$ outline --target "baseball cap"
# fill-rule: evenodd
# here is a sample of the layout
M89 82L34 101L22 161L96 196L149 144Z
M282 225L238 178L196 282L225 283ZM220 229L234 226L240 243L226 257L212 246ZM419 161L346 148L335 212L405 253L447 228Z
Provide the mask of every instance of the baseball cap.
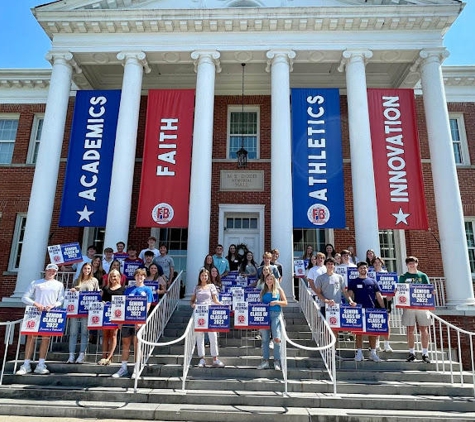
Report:
M57 265L52 263L51 263L46 266L46 270L53 270L58 271L59 269Z

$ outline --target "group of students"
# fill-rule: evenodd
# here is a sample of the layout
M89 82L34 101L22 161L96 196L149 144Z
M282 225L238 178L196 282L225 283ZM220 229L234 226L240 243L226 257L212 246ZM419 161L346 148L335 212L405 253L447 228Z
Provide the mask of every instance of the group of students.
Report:
M368 276L369 270L376 273L387 272L382 258L377 256L372 248L368 250L365 259L356 263L350 262L351 251L345 249L341 253L341 263L339 264L328 247L333 245L327 245L327 257L322 252L309 258L310 266L307 276L308 285L314 292L321 306L321 311L325 316L325 305L341 304L342 295L350 306L360 305L364 308L383 308L387 310L388 318L388 330L393 298L383 296L376 280ZM407 308L403 310L401 323L406 327L409 352L406 362L416 361L414 332L417 323L421 334L422 357L422 362L431 363L428 354L430 315L428 311ZM407 272L399 277L398 283L429 284L428 275L418 270L418 259L413 256L406 257ZM349 281L348 285L342 275L338 274L336 270L337 265L349 267L355 267L358 271L358 277ZM377 362L381 361L377 353L380 349L379 336L368 336L370 347L369 359ZM362 335L356 335L356 346L355 361L364 361L362 345L363 341ZM390 330L384 341L384 352L393 352L389 342Z
M217 245L215 255L208 254L204 260L204 264L199 273L198 280L189 303L193 309L198 305L220 305L219 296L221 289L221 277L226 275L231 271L238 271L242 275L258 278L250 285L260 290L260 299L263 304L269 304L270 328L259 330L262 341L262 349L263 359L257 369L270 369L269 361L271 344L271 334L274 353L274 370L281 370L280 356L281 334L280 315L282 311L282 307L287 305L287 300L284 290L279 286L282 275L282 268L278 261L279 253L277 249L264 253L262 264L257 266L252 252L247 251L243 259L237 255L236 245L230 245L227 256L223 257L223 245ZM224 367L225 365L219 358L217 332L208 332L213 367ZM205 332L196 332L196 339L197 351L199 358L198 368L207 366L205 352Z

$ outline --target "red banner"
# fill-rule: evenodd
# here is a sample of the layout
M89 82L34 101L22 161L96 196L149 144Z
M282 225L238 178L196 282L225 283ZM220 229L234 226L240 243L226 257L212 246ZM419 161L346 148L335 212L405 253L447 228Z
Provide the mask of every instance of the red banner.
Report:
M146 126L140 192L138 207L137 227L165 227L184 228L188 226L189 193L191 158L193 116L194 110L194 90L150 90L148 98Z
M380 229L428 229L428 224L416 121L414 94L413 90L407 89L368 89L368 100L370 119L375 182L378 211L378 224Z

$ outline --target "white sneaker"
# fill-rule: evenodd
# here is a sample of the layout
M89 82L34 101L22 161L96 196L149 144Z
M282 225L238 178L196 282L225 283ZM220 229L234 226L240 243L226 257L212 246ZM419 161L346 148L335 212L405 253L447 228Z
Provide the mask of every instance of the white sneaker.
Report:
M218 367L222 368L225 367L225 364L221 361L218 359L217 359L213 361L213 367Z
M70 354L68 359L66 363L68 364L72 364L76 361L75 360L74 354Z
M257 367L257 369L261 370L264 369L268 369L270 368L268 360L263 360Z
M16 373L16 375L25 375L32 372L32 370L30 364L23 364Z
M387 344L386 346L385 344L384 351L384 352L388 352L389 353L393 352L393 350L389 344Z
M206 363L205 359L201 358L203 359L200 359L198 366L198 367L202 368L206 367Z
M354 360L357 362L359 362L364 361L364 357L362 352L361 350L359 351L355 354L355 356Z
M121 366L121 369L120 367L119 371L112 375L113 378L117 378L124 377L129 375L127 368Z
M375 362L381 362L381 360L377 354L376 352L371 352L369 356L369 359Z
M273 340L270 340L269 344L269 348L272 349L274 349L274 344Z
M75 362L79 364L80 364L84 363L85 359L85 355L84 353L80 353L78 357Z
M282 369L281 370L281 365L279 360L275 360L274 363L274 369L277 371L281 371Z
M35 369L34 372L34 373L44 375L49 374L50 372L47 368L45 364L38 364Z

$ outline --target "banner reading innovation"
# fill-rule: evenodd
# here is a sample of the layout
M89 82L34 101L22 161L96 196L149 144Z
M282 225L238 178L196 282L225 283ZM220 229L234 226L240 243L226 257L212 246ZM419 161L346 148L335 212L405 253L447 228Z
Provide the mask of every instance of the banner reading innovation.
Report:
M145 140L137 220L137 227L163 227L184 228L188 226L188 215L191 157L193 117L194 109L194 90L150 90L148 97Z
M293 200L293 228L346 228L343 181L343 169L340 114L340 101L338 89L310 89L296 88L291 90L292 110L292 178Z
M378 214L378 225L380 229L416 229L427 230L428 223L418 137L417 132L414 96L413 90L407 89L368 89L368 104L369 108L374 169Z
M72 125L60 217L59 226L79 227L104 227L106 222L109 194L118 115L121 94L121 90L97 91L82 90L77 92Z

